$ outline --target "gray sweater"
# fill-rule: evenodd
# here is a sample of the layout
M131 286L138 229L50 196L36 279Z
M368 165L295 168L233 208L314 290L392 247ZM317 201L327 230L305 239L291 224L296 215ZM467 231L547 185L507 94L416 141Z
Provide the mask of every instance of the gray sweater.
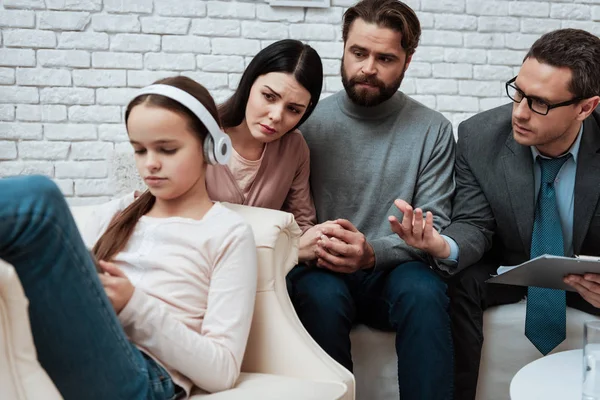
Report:
M425 254L407 245L392 232L387 217L391 215L402 216L392 202L398 198L404 199L412 205L434 213L434 225L438 230L450 223L451 201L454 190L454 159L455 143L450 122L439 113L428 108L400 92L387 101L375 107L367 108L355 105L347 96L345 91L341 91L320 102L312 115L300 128L309 146L311 153L311 186L319 222L341 218L348 219L364 234L374 250L376 260L375 269L390 268L411 260L428 260Z

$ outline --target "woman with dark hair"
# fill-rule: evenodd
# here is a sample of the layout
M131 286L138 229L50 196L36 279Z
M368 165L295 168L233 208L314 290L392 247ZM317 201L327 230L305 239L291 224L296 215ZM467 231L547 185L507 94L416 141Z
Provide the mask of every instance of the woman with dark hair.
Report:
M209 196L215 200L281 210L292 213L303 232L307 232L317 221L309 185L310 163L308 146L297 128L310 116L320 97L323 78L321 59L314 49L300 41L287 39L275 42L262 50L254 57L243 74L237 90L219 109L222 126L231 139L234 150L228 164L209 166L206 177ZM310 249L320 235L317 226L309 234L303 236L300 242L300 260L305 261L315 258Z

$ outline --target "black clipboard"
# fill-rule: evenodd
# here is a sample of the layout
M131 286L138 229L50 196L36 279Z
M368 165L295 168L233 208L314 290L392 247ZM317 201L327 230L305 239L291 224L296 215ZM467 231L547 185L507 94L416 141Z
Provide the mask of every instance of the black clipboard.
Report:
M571 274L582 275L586 273L593 273L600 274L600 256L596 257L586 256L564 257L549 255L543 255L526 262L508 271L487 280L486 282L491 283L515 285L520 286L529 286L565 290L575 292L574 288L564 283L563 278L567 275Z

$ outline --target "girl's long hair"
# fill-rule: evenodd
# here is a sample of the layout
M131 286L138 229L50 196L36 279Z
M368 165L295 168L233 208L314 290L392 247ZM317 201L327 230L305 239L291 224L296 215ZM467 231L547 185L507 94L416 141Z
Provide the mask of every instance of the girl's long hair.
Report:
M156 200L148 189L129 206L115 216L104 233L96 243L92 251L97 260L109 261L124 248L132 234L137 223L141 217L150 211ZM152 94L139 96L133 99L127 107L125 115L125 125L133 108L142 104L152 107L163 108L178 113L186 118L192 131L197 135L202 145L208 132L203 123L188 109L176 101L161 95ZM183 76L177 76L162 79L155 82L155 84L163 84L173 86L185 91L199 100L219 124L217 108L213 98L203 86L191 79Z
M286 39L275 42L261 50L252 60L244 72L237 89L232 96L219 107L219 111L224 129L236 127L241 124L244 119L251 88L258 77L273 72L280 72L290 74L311 94L310 103L300 121L292 130L298 127L310 116L319 100L323 83L323 69L320 57L312 47L297 40Z

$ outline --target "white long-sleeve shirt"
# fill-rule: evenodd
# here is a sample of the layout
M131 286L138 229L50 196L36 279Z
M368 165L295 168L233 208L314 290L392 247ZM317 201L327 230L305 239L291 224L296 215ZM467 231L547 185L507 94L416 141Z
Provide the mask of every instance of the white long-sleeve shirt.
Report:
M209 392L224 390L233 386L238 378L250 328L256 291L257 271L256 249L252 230L239 215L216 202L201 220L178 217L162 218L142 216L126 246L113 260L123 271L135 287L134 294L118 316L131 342L167 369L173 380L189 394L194 384ZM92 247L106 229L114 215L128 206L134 200L133 194L98 207L82 231L87 247Z

